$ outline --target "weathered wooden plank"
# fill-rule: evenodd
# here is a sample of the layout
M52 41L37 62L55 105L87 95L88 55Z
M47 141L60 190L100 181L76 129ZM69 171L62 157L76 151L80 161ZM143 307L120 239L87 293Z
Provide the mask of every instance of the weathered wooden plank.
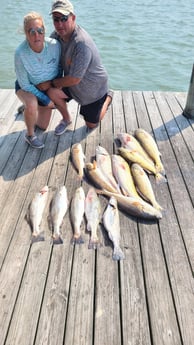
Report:
M68 304L68 312L66 320L64 338L64 344L72 345L75 344L81 345L82 344L92 344L93 332L93 301L94 281L95 259L95 253L89 250L88 247L89 236L85 231L85 221L83 221L81 226L82 236L84 240L84 243L74 245L74 257L72 267L70 287L70 292ZM76 129L73 137L72 144L80 141L84 152L85 150L85 143L87 132L86 127L82 119L78 116L76 125ZM69 187L71 198L73 197L76 190L80 185L81 181L80 181L74 168L71 163L68 170L67 183ZM86 151L87 160L89 152Z
M122 332L123 344L127 345L130 341L130 345L141 344L150 344L150 334L148 317L146 303L145 290L142 267L141 256L136 218L128 216L124 213L120 211L120 216L122 239L123 245L125 249L125 260L120 263L120 277L121 301L122 323ZM126 132L125 122L127 125L127 131L130 132L137 127L137 121L131 92L122 92L122 102L117 102L117 107L122 104L124 111L123 118L120 119L118 124L116 113L114 111L114 128L119 128L121 132Z
M163 193L161 193L161 199L167 202L167 210L160 224L160 228L165 256L171 288L175 305L176 314L178 314L178 322L181 335L184 344L192 344L193 333L192 326L194 314L193 313L193 305L194 301L193 294L193 279L190 270L190 266L184 244L182 240L182 235L180 231L179 225L179 213L174 213L174 207L171 200L171 196L161 187L163 189ZM175 198L177 201L177 191L180 187L183 192L184 190L184 181L179 178L179 168L176 159L168 141L164 144L162 153L165 165L167 169L168 186L172 192L173 202L175 205ZM153 111L154 107L152 103L152 110L149 114L154 128L161 128L161 123L158 122L159 117L156 111ZM167 332L167 339L169 339L176 334L177 338L179 333L175 330L172 334ZM150 103L146 96L146 102L148 109ZM184 292L185 283L189 288ZM158 103L161 112L163 111L161 104ZM189 331L185 333L185 329L188 325ZM160 149L161 141L157 141ZM163 138L165 142L166 133ZM159 133L162 134L162 129ZM165 329L168 330L169 326ZM182 196L182 197L185 202L183 195Z
M179 335L175 309L173 303L167 269L164 256L157 222L153 222L139 222L139 228L141 248L145 275L145 282L147 294L149 315L150 317L152 338L154 344L167 344L171 345L175 344L181 344L181 340ZM151 128L150 119L153 120L152 118L157 110L155 106L155 102L151 93L144 93L144 97L137 94L134 95L136 109L138 118L139 126L151 133ZM157 124L154 123L154 128L162 127L162 120L157 112L156 120ZM156 138L159 140L161 132L157 132L158 137ZM144 98L146 94L150 96L146 98L147 102L146 103ZM167 191L167 187L166 185L162 187ZM159 194L157 200L160 202ZM149 111L149 115L148 117L147 111Z
M193 261L194 263L194 252L193 225L191 220L193 213L193 206L191 202L191 193L188 194L188 187L184 184L188 182L184 179L183 181L182 169L187 171L187 159L184 164L180 162L182 158L184 162L184 158L181 153L179 148L183 149L185 155L188 159L188 164L190 167L190 172L187 173L192 175L192 162L189 154L185 150L185 141L183 140L181 132L177 125L174 119L166 101L161 93L156 93L155 96L162 115L169 138L166 142L164 148L168 145L168 149L166 147L166 159L164 156L167 173L167 175L169 182L169 186L174 205L181 228L181 232L184 237L185 244L187 249L190 260L191 267L194 271ZM191 131L188 127L184 132ZM182 200L184 203L184 209L182 206ZM171 154L172 149L175 155ZM189 133L189 138L191 138L191 133ZM171 142L171 148L169 145ZM193 189L190 183L191 189ZM182 168L180 171L180 166Z
M52 159L55 155L58 140L51 131L46 136L46 149L42 150L42 154L40 159L34 163L33 156L38 155L37 150L30 149L21 169L20 176L17 180L21 191L22 186L28 190L28 184L24 183L26 172L29 179L33 177L31 189L28 195L16 227L9 250L5 259L1 274L3 286L0 290L4 292L10 283L9 293L4 293L6 297L3 301L2 306L2 314L3 320L1 323L3 330L1 333L2 340L5 337L12 313L13 307L15 306L12 322L7 336L10 344L22 344L22 340L26 344L32 344L35 335L44 286L49 263L51 250L50 241L51 231L45 231L45 236L47 235L48 240L40 244L41 249L36 255L36 244L30 249L30 230L29 226L24 219L29 203L34 193L41 187L47 183L50 174L50 170L53 166ZM25 323L25 314L33 315L34 323ZM25 327L26 336L22 338L21 330ZM15 273L9 275L6 271L10 272L10 264ZM34 176L28 171L36 168ZM32 285L27 283L31 280L31 274L34 278ZM11 261L12 255L15 257L14 263ZM21 197L21 193L17 192L16 195ZM47 229L46 222L44 218L45 229ZM29 161L32 165L29 170ZM37 261L33 260L34 254ZM36 286L39 286L39 291L37 291ZM21 284L20 293L18 290ZM53 173L55 176L55 171L53 168ZM17 303L15 301L18 294ZM22 202L17 201L19 205ZM23 274L25 275L21 282ZM42 278L39 283L40 276ZM16 265L15 270L13 265ZM19 256L19 259L15 259ZM25 268L25 273L23 272ZM28 303L23 302L28 301Z
M15 119L17 115L17 109L18 107L21 103L15 94L15 91L11 89L6 89L8 90L1 90L0 99L1 108L0 111L0 136L4 135L10 131L10 128L15 120ZM1 140L3 139L2 137Z
M63 244L54 246L50 258L50 262L41 311L40 312L40 318L37 327L37 331L35 344L53 344L62 344L63 340L68 302L70 280L71 276L71 269L73 257L73 248L70 244L70 240L72 235L69 217L69 211L67 211L61 229L61 235L63 239ZM53 167L49 181L49 185L52 189L52 193L51 200L56 189L65 183L66 186L66 180L67 170L69 165L70 147L73 135L74 132L70 129L63 135L59 139L57 149L53 163ZM71 102L69 106L73 121L72 128L74 128L77 114L77 105ZM55 114L52 124L52 128L55 127L59 119L58 114ZM67 188L68 199L70 199L68 185Z

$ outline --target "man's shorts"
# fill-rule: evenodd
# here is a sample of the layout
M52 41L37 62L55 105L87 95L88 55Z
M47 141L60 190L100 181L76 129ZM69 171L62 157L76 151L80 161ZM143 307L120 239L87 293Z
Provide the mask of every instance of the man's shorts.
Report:
M96 124L99 122L101 110L107 96L107 92L103 97L96 101L90 104L81 106L80 109L80 113L83 117L86 122L88 122ZM63 90L68 97L66 100L67 102L73 99L69 90L66 86Z
M17 80L15 82L15 92L16 94L18 90L19 91L21 88ZM38 101L38 105L42 106L46 106L47 105L43 104L39 99ZM44 91L41 92L46 93Z

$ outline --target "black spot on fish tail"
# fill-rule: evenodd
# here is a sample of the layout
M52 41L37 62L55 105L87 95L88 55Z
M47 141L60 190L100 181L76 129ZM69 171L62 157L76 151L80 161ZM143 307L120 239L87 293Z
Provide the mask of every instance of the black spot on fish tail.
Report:
M56 245L63 244L63 239L59 236L57 237L53 237L53 245Z
M31 244L38 242L44 241L44 239L45 241L44 236L40 235L35 235L37 236L32 235L31 240Z
M77 244L81 244L85 242L84 241L81 235L79 237L75 237L73 236L71 240L71 244L73 245Z

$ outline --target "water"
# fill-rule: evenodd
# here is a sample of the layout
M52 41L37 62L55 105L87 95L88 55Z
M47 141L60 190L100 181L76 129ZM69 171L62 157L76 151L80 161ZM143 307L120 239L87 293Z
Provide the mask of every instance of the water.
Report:
M102 60L108 72L111 88L119 90L138 90L187 91L194 61L194 8L192 0L119 0L99 0L95 1L87 0L82 1L74 0L74 5L77 16L77 22L85 28L93 37L101 54ZM51 5L51 1L45 0L14 0L0 0L1 21L0 26L0 88L14 88L15 75L13 61L14 51L17 46L25 37L21 32L23 17L26 13L32 10L40 12L44 17L47 30L46 32L48 36L53 29L52 21L49 15Z

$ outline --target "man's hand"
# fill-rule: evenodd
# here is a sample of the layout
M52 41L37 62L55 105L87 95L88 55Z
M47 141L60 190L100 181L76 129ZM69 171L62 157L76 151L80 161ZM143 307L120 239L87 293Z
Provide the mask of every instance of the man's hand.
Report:
M46 91L51 87L52 87L50 79L49 81L47 81L40 83L37 85L35 86L41 91Z

